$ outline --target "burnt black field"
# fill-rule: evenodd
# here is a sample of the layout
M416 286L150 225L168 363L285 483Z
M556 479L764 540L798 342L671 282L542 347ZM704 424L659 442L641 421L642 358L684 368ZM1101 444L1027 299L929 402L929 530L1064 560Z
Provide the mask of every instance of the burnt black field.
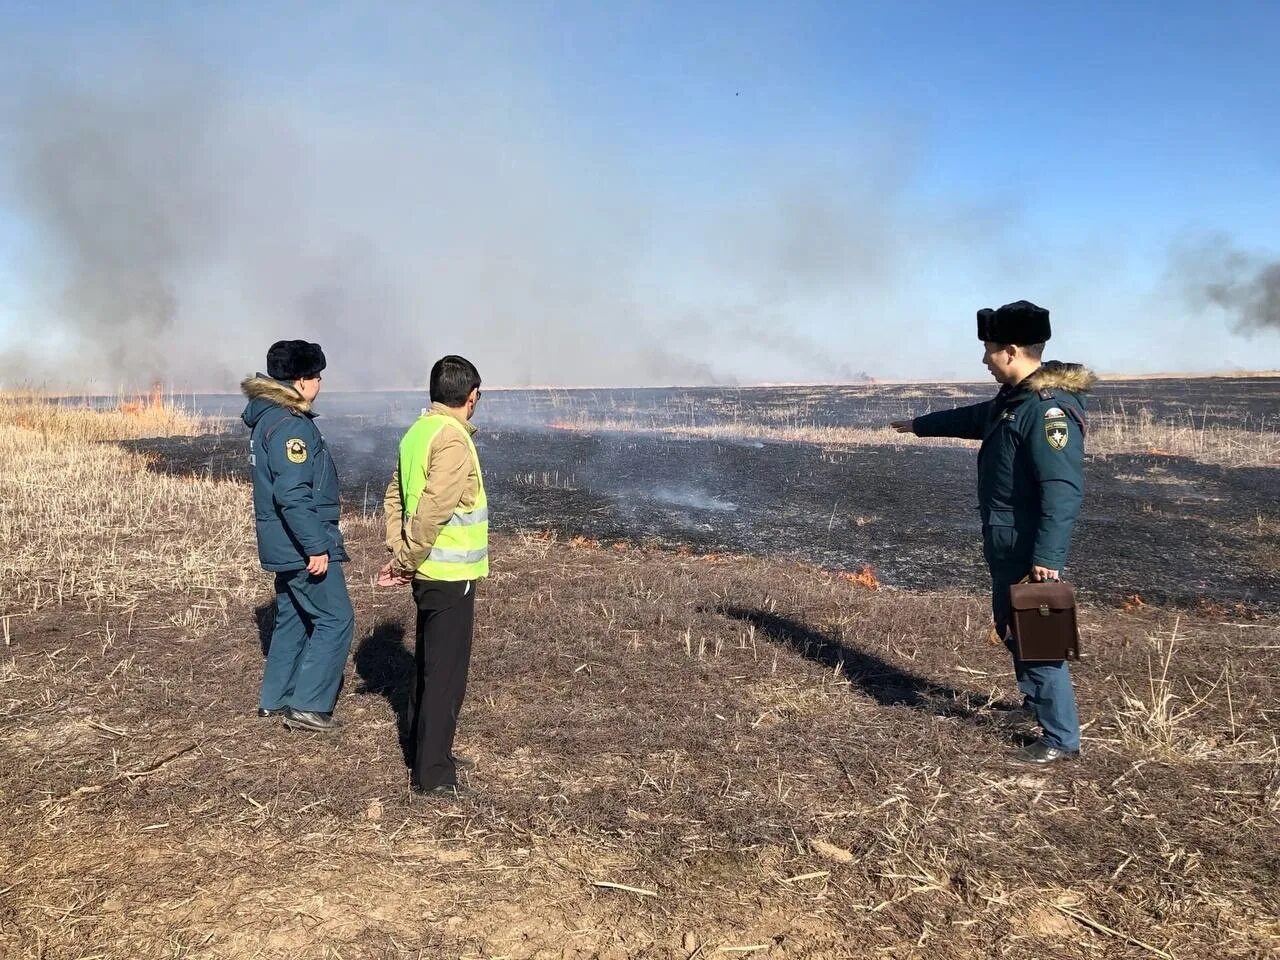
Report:
M581 426L602 420L650 431L672 426L868 426L986 398L994 386L929 384L834 387L486 391L475 419L496 530L553 530L562 536L782 557L849 571L869 562L890 587L976 587L981 581L980 527L974 489L974 450L916 445L847 446L778 441L705 439ZM1152 602L1273 608L1280 606L1280 466L1232 468L1176 457L1146 454L1088 458L1087 498L1067 575L1088 594L1109 601L1137 594ZM320 422L337 462L349 511L379 512L400 436L426 402L421 393L334 394L319 397ZM1280 423L1280 379L1112 381L1098 386L1091 412L1138 414L1191 426L1224 426L1274 432ZM154 454L158 470L245 478L247 433L238 421L239 397L196 397L200 412L230 419L223 435L136 442L135 448Z

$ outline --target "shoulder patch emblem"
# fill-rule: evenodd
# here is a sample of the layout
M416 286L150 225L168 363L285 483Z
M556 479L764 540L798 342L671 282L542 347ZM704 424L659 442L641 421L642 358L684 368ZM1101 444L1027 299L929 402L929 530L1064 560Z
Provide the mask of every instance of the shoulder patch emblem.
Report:
M1046 420L1057 419L1062 419L1066 417L1065 412L1060 408L1055 406L1047 409L1044 413L1044 417Z
M288 460L293 463L298 464L304 463L307 459L307 446L304 440L297 438L287 440L285 447Z
M1068 421L1064 418L1052 420L1046 420L1044 428L1047 441L1050 447L1055 450L1063 450L1067 446L1069 438L1069 428Z

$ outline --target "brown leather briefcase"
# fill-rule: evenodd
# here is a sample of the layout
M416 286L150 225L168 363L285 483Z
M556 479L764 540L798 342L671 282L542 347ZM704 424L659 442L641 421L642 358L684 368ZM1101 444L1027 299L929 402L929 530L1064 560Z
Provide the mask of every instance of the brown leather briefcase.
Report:
M1025 581L1014 584L1010 589L1012 608L1011 626L1016 654L1021 661L1040 662L1079 659L1079 640L1074 589L1071 583L1059 580L1034 583Z

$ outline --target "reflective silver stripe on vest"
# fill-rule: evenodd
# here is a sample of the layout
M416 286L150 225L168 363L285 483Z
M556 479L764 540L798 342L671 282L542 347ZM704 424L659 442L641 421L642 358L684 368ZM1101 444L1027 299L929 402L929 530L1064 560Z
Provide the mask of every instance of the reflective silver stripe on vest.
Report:
M487 506L467 513L459 512L453 514L445 524L447 526L469 526L488 522L489 516Z
M439 562L467 564L476 563L486 559L488 552L487 547L475 550L445 549L433 547L427 560Z

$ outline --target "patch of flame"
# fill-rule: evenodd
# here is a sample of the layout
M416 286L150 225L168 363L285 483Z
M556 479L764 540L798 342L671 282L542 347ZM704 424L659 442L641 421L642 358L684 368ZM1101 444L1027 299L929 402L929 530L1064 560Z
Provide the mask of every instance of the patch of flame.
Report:
M157 380L153 384L148 397L139 396L135 401L122 402L119 407L120 411L127 415L139 415L150 410L159 410L164 407L163 388L161 381Z
M882 585L873 567L869 564L864 564L853 572L846 572L841 575L843 579L862 586L873 591L879 590Z

